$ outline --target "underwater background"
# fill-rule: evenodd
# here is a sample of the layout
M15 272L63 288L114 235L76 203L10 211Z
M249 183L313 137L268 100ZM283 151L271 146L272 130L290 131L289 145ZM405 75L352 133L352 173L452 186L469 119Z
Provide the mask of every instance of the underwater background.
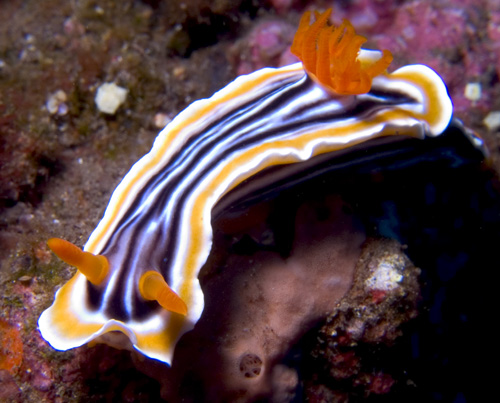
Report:
M340 402L417 401L480 402L495 393L495 319L500 233L499 140L500 116L500 4L496 1L392 1L204 0L44 1L0 0L0 401L44 402L89 401L287 401ZM332 8L336 23L346 17L367 40L366 48L389 49L395 57L390 69L419 62L435 69L446 83L454 104L454 116L484 139L488 157L470 145L458 124L439 139L376 149L369 159L359 150L293 186L227 212L232 220L214 216L215 246L201 278L208 306L196 331L182 339L171 367L102 344L61 352L53 350L40 336L36 326L39 314L52 303L54 293L75 271L52 255L45 242L54 235L83 246L102 215L110 194L131 165L149 150L160 129L191 102L211 95L239 75L267 66L281 66L297 61L288 51L301 15L306 10ZM306 265L324 267L324 254L341 238L350 241L339 246L350 260L349 242L359 242L358 230L366 234L366 241L352 289L339 291L342 300L322 322L294 321L286 316L270 330L258 311L280 307L280 298L305 299L303 284L270 276L248 264L250 257L265 269L273 258L299 256ZM253 343L266 346L266 357L244 349L238 365L227 369L221 348L229 337L248 329L257 335ZM401 285L383 294L362 290L370 271L383 264L405 273ZM94 101L99 86L112 82L127 91L114 113L104 114ZM234 316L239 287L257 300L260 290L247 285L252 282L276 291L277 299L260 301L253 310ZM279 334L286 330L300 335L282 355Z

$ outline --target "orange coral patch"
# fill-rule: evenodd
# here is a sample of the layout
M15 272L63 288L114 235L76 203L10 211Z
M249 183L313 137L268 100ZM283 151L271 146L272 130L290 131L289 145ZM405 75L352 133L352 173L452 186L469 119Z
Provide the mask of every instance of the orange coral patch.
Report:
M20 333L16 326L11 326L7 321L0 320L0 370L6 370L12 374L15 374L22 362L23 354L23 345Z

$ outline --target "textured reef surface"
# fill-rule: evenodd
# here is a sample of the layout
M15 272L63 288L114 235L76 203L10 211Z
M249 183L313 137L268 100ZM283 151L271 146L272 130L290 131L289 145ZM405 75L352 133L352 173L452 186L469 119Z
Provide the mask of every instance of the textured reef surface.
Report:
M342 2L285 0L253 1L113 1L9 0L0 5L0 401L47 402L86 401L275 401L345 402L350 401L479 401L492 393L495 385L490 367L495 344L488 331L494 318L500 220L499 154L500 104L500 5L494 0L395 1L355 0ZM488 163L465 143L457 128L426 146L412 143L396 151L381 149L389 157L343 168L325 166L325 174L252 203L234 206L214 216L214 248L199 277L206 299L206 310L196 328L181 339L171 368L131 352L100 344L63 352L54 351L37 332L37 317L52 302L55 289L70 278L75 270L57 260L46 247L46 240L56 235L82 246L102 215L111 192L133 163L149 150L159 129L192 101L211 95L238 75L266 66L284 65L296 60L288 51L300 16L306 8L322 9L333 6L336 22L347 17L361 34L369 38L368 47L390 49L395 58L391 69L410 63L424 63L437 70L447 84L455 106L455 116L483 137L490 151ZM114 114L101 113L94 101L99 86L113 81L127 93Z

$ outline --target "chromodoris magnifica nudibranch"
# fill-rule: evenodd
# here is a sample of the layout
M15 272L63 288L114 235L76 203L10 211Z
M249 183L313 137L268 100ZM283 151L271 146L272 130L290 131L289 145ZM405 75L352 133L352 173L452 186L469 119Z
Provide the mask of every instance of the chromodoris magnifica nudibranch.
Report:
M212 242L211 211L220 199L239 184L266 168L309 160L318 155L344 150L376 138L391 136L395 138L437 136L445 130L452 116L452 104L443 81L434 71L424 65L408 65L390 73L385 72L392 59L391 53L360 49L365 39L357 34L347 20L337 27L329 25L329 10L311 20L310 12L303 15L291 50L302 62L280 68L267 68L239 77L211 97L192 103L159 133L150 152L136 163L114 191L102 219L88 240L83 251L68 242L56 238L49 241L49 247L64 261L79 268L75 276L56 293L55 302L40 316L39 327L42 335L54 348L63 350L79 346L111 331L120 331L126 334L135 348L150 357L170 363L177 340L197 322L203 310L204 298L197 276L209 254Z

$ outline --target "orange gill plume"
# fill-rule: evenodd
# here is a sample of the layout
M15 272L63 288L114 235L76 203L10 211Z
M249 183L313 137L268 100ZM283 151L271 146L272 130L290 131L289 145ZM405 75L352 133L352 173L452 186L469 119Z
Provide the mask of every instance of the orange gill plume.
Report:
M369 64L361 62L358 58L362 43L366 42L366 38L356 34L354 28L349 21L344 20L339 27L328 24L332 9L328 10L321 14L315 12L316 21L310 25L311 12L306 12L302 17L291 48L292 53L300 59L308 73L326 88L337 94L344 95L354 95L366 93L370 90L372 79L384 72L393 59L392 54L387 50L383 50L380 59Z

